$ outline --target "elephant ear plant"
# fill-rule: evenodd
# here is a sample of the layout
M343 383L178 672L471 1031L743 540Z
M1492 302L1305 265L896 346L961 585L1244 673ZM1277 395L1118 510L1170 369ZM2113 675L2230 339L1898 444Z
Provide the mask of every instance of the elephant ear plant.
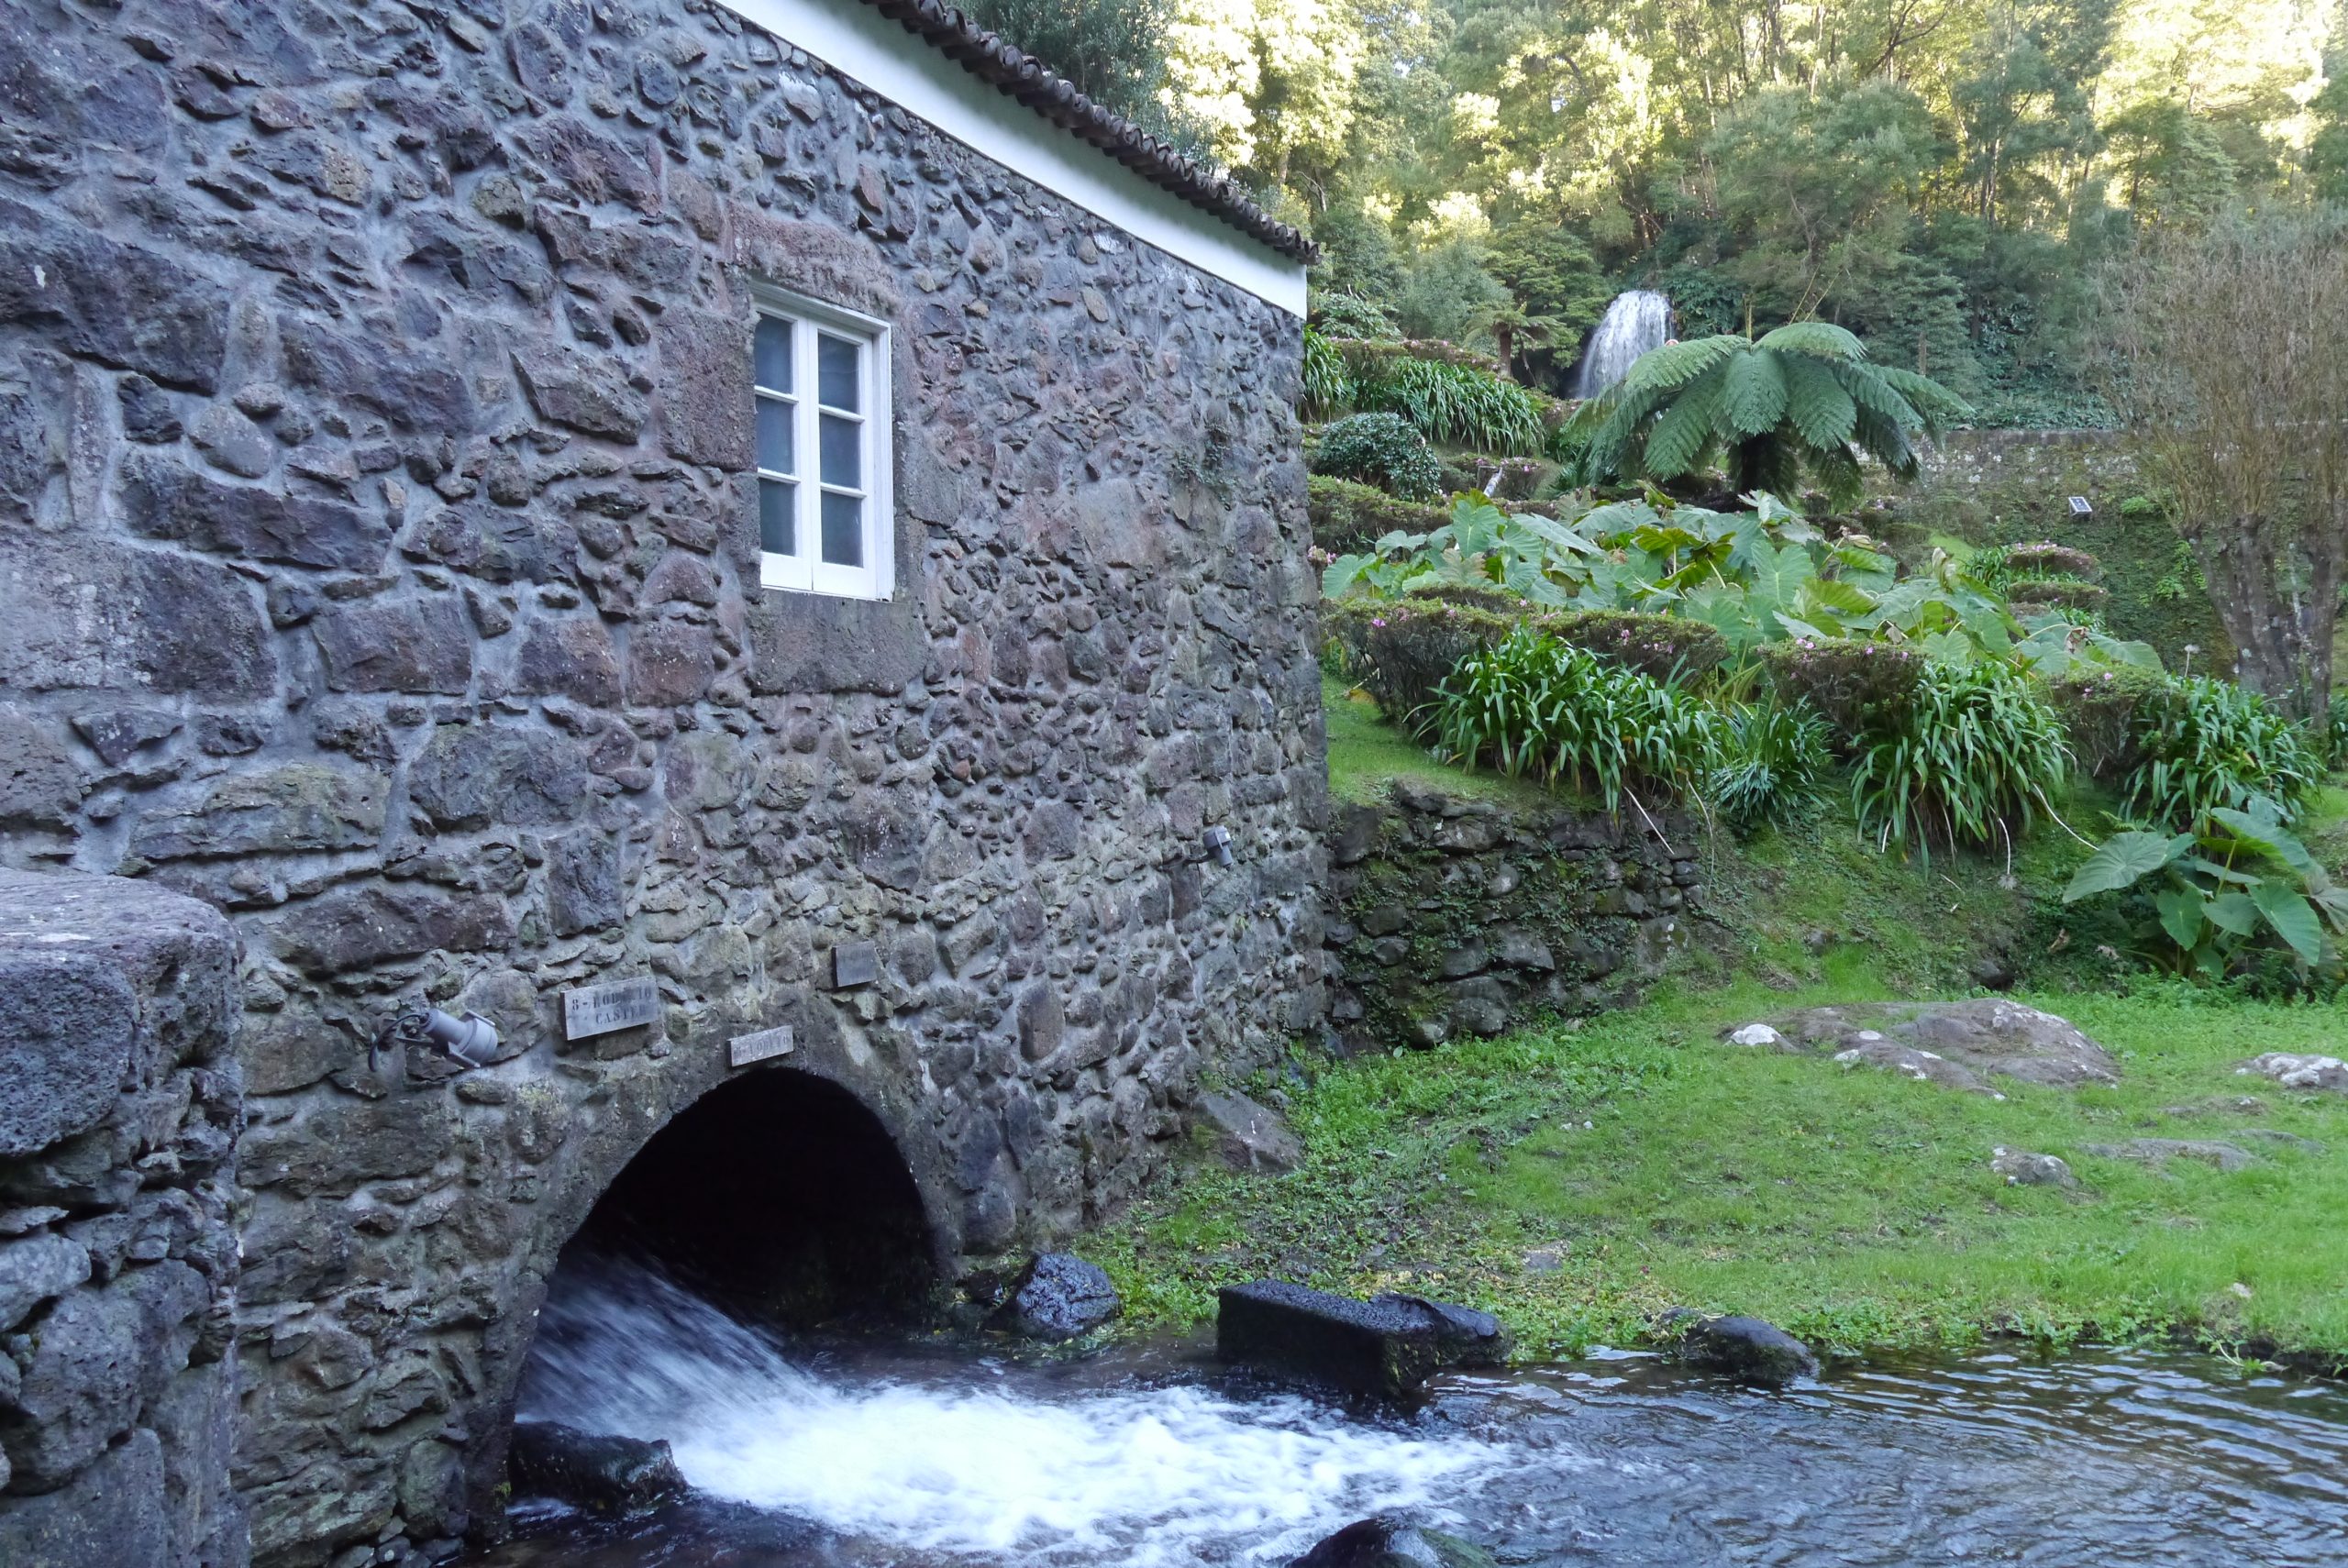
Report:
M2212 807L2193 831L2173 834L2130 829L2105 841L2078 869L2064 894L2066 903L2139 889L2148 891L2151 915L2142 933L2147 948L2180 975L2211 981L2242 971L2259 952L2281 945L2302 977L2320 967L2337 967L2337 951L2331 938L2348 930L2348 890L2334 886L2320 863L2284 826L2272 801L2251 801L2248 810Z

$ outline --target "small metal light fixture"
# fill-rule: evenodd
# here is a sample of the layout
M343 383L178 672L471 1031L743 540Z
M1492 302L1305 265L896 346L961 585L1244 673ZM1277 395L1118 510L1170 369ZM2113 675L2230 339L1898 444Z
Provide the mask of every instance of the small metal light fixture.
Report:
M1202 859L1213 859L1218 867L1228 867L1235 862L1231 847L1232 836L1227 827L1217 824L1208 827L1202 836Z
M370 1043L370 1069L379 1068L381 1054L391 1045L430 1044L464 1069L490 1066L494 1060L500 1039L496 1027L470 1010L457 1017L434 1007L406 1009L387 1021Z

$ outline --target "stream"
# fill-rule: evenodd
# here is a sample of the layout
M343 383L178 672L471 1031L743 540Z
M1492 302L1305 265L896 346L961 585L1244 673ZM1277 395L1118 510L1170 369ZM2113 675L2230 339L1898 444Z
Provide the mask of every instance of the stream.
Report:
M600 1525L546 1503L518 1506L515 1539L474 1562L482 1568L1051 1568L1068 1565L1282 1564L1337 1527L1375 1511L1404 1511L1480 1542L1503 1562L1576 1564L2044 1564L2051 1568L2348 1564L2348 1386L2176 1354L2106 1351L2051 1359L2011 1353L1837 1364L1818 1384L1773 1397L1689 1376L1653 1357L1629 1354L1440 1378L1412 1412L1364 1413L1252 1386L1217 1368L1203 1340L1122 1347L1079 1358L974 1353L967 1343L787 1349L656 1275L620 1269L575 1284L546 1309L522 1414L670 1441L696 1496L646 1521Z

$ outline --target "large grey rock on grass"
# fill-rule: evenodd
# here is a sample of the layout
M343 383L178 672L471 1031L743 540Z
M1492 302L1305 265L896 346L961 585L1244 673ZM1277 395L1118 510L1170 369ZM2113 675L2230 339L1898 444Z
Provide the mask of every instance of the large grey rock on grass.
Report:
M1495 1568L1495 1559L1480 1548L1446 1532L1384 1518L1374 1518L1352 1523L1319 1542L1308 1552L1291 1561L1288 1568Z
M1722 1032L1732 1043L1826 1055L1847 1065L1874 1065L1952 1088L1999 1096L1988 1079L2000 1077L2032 1084L2065 1088L2118 1083L2118 1066L2101 1045L2057 1016L1998 997L1951 1001L1867 1003L1807 1009L1764 1023L1748 1023Z
M1244 1095L1213 1093L1202 1096L1198 1103L1199 1128L1221 1159L1234 1170L1290 1171L1301 1163L1305 1152L1301 1142L1277 1113Z
M2266 1077L2284 1088L2307 1090L2327 1090L2348 1093L2348 1061L2331 1055L2274 1052L2263 1054L2238 1069L2238 1074Z
M2255 1157L2234 1143L2221 1141L2139 1138L2117 1144L2084 1144L2080 1152L2099 1157L2162 1165L2175 1159L2189 1159L2212 1165L2223 1175L2243 1171L2256 1163Z

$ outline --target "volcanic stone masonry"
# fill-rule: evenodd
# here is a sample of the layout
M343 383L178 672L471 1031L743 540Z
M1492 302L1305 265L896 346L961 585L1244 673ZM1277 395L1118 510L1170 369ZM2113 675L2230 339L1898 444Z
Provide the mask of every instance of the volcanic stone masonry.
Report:
M242 1388L236 1480L263 1565L421 1562L492 1529L515 1385L554 1254L622 1165L676 1111L725 1078L731 1035L791 1025L793 1066L845 1084L898 1139L949 1261L1065 1232L1135 1189L1213 1062L1243 1072L1320 1022L1324 773L1291 315L1124 236L708 3L614 0L16 0L0 39L0 858L16 868L135 878L226 911L240 941L243 1272L232 1324L217 1320L217 1175L196 1161L104 1198L135 1236L120 1275L100 1243L9 1211L55 1266L93 1272L5 1342L0 1404L20 1424L67 1316L169 1293L154 1367L227 1352ZM893 323L899 593L886 603L759 591L748 352L755 278ZM10 1447L3 1514L107 1471L150 1475L177 1388L141 1375L136 1420L103 1455ZM421 999L491 1019L502 1061L459 1076L415 1050L371 1066L366 1041L395 1006ZM659 984L655 1023L566 1043L559 992L643 975ZM185 1044L154 1114L200 1118L206 1047ZM1230 828L1235 865L1186 860L1213 824ZM176 1534L175 1562L232 1557Z

